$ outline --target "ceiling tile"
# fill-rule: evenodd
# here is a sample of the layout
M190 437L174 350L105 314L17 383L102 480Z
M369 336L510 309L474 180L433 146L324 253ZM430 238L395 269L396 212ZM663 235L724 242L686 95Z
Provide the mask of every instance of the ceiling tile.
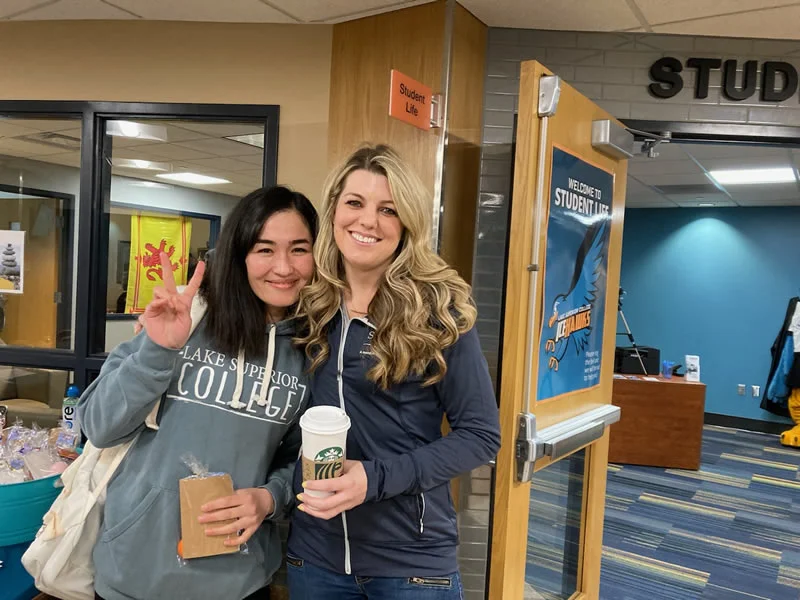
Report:
M16 137L18 136L34 134L39 132L39 130L25 127L20 125L18 120L0 120L0 137Z
M60 132L69 129L80 128L80 119L65 120L53 119L36 119L14 118L5 118L0 120L1 124L15 125L38 131L51 132Z
M649 24L653 25L681 20L701 18L779 6L788 4L785 0L635 0Z
M113 4L146 19L169 21L249 22L296 23L294 19L258 0L187 0L108 0Z
M304 22L337 22L353 18L359 18L373 14L377 14L431 2L432 0L349 0L345 2L339 0L304 0L300 3L296 0L267 0L269 4Z
M0 18L4 19L46 4L50 4L58 0L4 0L0 6Z
M46 162L79 168L80 164L80 152L70 152L68 153L50 155L46 157Z
M642 162L631 162L628 169L630 174L637 175L640 180L646 180L646 175L671 174L696 174L702 172L695 162L688 159L680 160L664 160L658 158Z
M205 168L218 169L227 171L238 172L250 170L252 169L253 165L239 160L225 157L216 157L212 158L193 160L189 161L188 164Z
M259 134L264 134L264 123L220 123L206 122L184 121L171 121L170 124L190 131L199 132L207 136L220 138L238 135Z
M210 158L211 156L207 153L197 151L184 146L173 144L152 144L140 146L136 149L143 152L143 156L126 156L126 158L157 159L184 160L192 160ZM135 154L135 151L128 151L127 154Z
M54 3L39 3L40 7L21 13L11 19L25 21L32 20L95 20L132 19L136 17L128 12L97 0L60 0Z
M767 199L757 196L746 198L738 201L740 206L800 206L800 197L791 198L791 197L771 199Z
M657 186L678 185L706 185L710 183L709 179L702 173L686 174L675 175L655 174L651 175L646 178L638 178L649 185Z
M223 139L218 139L209 138L205 139L183 142L174 145L188 148L216 156L240 156L243 151L243 144L229 140Z
M605 2L578 0L538 0L534 5L528 0L461 0L462 5L489 26L572 31L616 31L639 28L641 24L625 1Z
M256 155L248 155L236 156L236 160L237 160L253 165L261 166L263 163L263 152Z
M708 159L717 158L721 159L759 156L760 157L768 156L785 155L787 149L783 148L771 148L726 144L681 144L682 148L701 162Z
M713 159L705 159L702 163L704 167L708 170L754 169L763 168L773 168L788 167L792 166L792 161L787 151L783 156L777 155L773 156L743 155L737 158Z
M768 202L779 199L795 199L800 198L800 191L796 183L784 183L782 184L756 185L733 185L726 186L726 189L735 200L740 201L750 201L754 200Z
M44 144L19 140L11 138L0 138L0 153L12 156L24 157L43 156L64 153L64 149Z
M687 200L679 200L675 202L679 207L688 208L707 208L730 207L735 207L739 204L726 198L724 199L715 199L712 201L706 199L702 200L693 199ZM701 204L708 204L713 202L714 207L705 206L701 206Z
M683 21L665 25L653 25L653 31L659 33L671 33L687 35L701 35L727 37L783 39L794 39L798 37L798 31L797 24L800 19L800 5L793 5L784 7L687 21Z
M626 209L635 208L676 208L677 205L669 201L662 198L654 199L646 199L642 200L632 199L626 199L625 207Z
M651 159L645 156L639 157L641 161L651 162L654 160L682 160L687 158L687 155L683 148L683 146L676 143L668 143L660 143L656 148L657 158L655 159Z

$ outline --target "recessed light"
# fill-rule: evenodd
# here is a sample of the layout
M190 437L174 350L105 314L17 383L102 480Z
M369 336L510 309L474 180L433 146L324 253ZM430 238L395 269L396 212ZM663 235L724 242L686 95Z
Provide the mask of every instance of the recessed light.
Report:
M160 173L155 176L157 177L178 182L202 185L222 184L231 183L230 181L222 178L213 177L195 173L187 172L181 172L179 173Z
M112 161L113 166L121 168L125 168L146 170L169 171L172 166L168 163L162 163L139 159L133 159L113 158Z
M240 135L230 136L226 137L226 139L238 142L256 147L263 149L264 147L264 133L254 134Z
M165 126L145 124L131 121L119 120L111 120L106 122L106 133L111 136L142 139L146 139L160 141L167 141L167 131Z
M794 168L790 167L783 167L781 168L753 169L717 170L709 172L709 176L717 182L724 185L778 183L792 182L796 181L795 172Z

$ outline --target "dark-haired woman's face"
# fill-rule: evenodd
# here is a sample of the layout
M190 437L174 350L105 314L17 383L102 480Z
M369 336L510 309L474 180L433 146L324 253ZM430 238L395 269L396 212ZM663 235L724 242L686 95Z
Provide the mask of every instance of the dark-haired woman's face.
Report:
M312 277L314 269L312 250L312 235L306 223L296 210L286 210L274 214L265 222L258 240L248 254L246 260L248 280L253 291L268 307L272 321L284 317L285 309L297 301L300 291Z

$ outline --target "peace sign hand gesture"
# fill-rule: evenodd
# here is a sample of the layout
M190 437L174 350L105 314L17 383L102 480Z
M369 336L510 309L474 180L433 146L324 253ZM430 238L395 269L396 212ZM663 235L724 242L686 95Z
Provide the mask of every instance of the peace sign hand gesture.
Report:
M168 348L179 349L185 345L190 335L191 327L191 307L193 299L201 284L205 270L205 262L199 262L192 277L187 286L182 292L178 292L175 282L170 259L163 251L160 255L164 285L154 289L153 299L147 306L140 320L149 338L158 345Z

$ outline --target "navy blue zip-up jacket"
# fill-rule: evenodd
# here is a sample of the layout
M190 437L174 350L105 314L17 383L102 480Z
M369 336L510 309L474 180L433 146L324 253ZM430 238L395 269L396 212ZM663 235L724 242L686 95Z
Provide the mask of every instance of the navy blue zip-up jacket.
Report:
M352 419L347 441L346 458L363 462L369 482L365 503L328 522L295 510L288 545L289 554L334 572L377 577L436 577L458 571L457 555L458 539L456 516L450 492L450 479L493 460L501 444L498 411L492 384L475 329L468 331L443 352L449 369L439 383L423 388L424 376L411 376L402 383L383 390L366 376L374 361L369 344L375 329L366 319L348 319L341 310L329 326L330 357L310 378L311 406L333 405L342 407ZM302 493L302 470L298 464L294 479L294 493ZM440 425L446 413L452 432L443 437Z

